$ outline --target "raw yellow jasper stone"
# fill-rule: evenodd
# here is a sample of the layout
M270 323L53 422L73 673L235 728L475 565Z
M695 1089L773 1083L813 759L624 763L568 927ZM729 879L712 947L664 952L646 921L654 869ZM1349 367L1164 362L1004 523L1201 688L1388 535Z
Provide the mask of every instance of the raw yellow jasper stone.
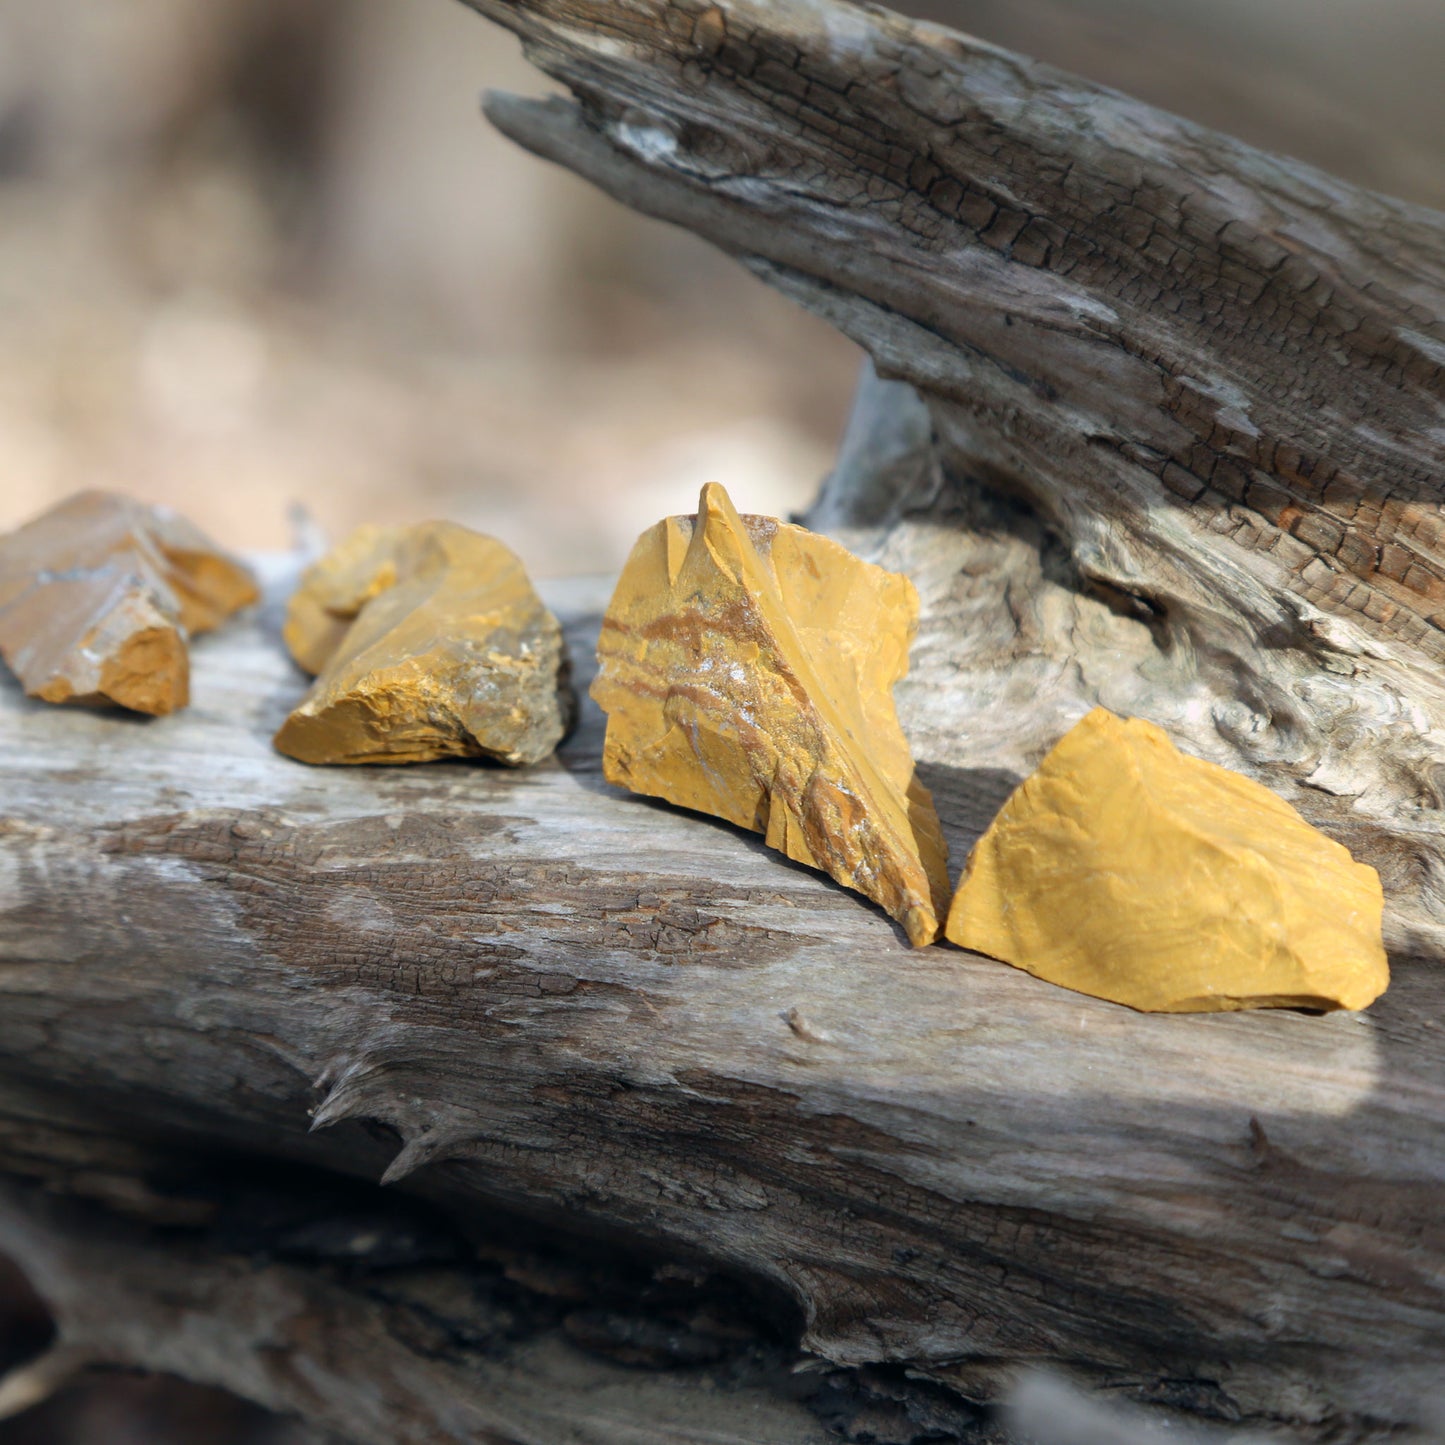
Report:
M419 529L388 528L366 523L307 570L289 603L282 636L295 662L311 675L318 675L335 655L363 607L397 582L397 556L408 536Z
M1095 709L1068 733L1013 795L975 847L948 917L945 935L961 946L997 957L1061 986L1148 1011L1217 1011L1264 1007L1363 1008L1384 992L1390 979L1381 937L1383 900L1379 877L1265 787L1219 766L1180 754L1158 726Z
M911 581L856 558L838 543L768 517L739 516L721 486L702 490L697 516L670 517L642 535L627 562L603 623L592 695L608 715L603 764L607 781L765 833L767 844L872 898L901 922L915 947L933 942L948 898L946 849L929 793L917 782L909 748L893 709L892 687L905 673L919 605Z
M319 676L311 691L278 731L274 745L285 754L309 763L403 763L461 756L486 756L514 766L535 762L552 753L571 720L573 706L561 626L540 601L518 558L500 542L456 524L436 522L398 529L363 527L306 573L289 606L283 635L297 664Z
M170 510L98 490L75 494L0 540L0 651L30 695L48 702L116 706L160 716L185 706L189 697L189 639L259 599L255 580L245 566L219 549L185 518Z

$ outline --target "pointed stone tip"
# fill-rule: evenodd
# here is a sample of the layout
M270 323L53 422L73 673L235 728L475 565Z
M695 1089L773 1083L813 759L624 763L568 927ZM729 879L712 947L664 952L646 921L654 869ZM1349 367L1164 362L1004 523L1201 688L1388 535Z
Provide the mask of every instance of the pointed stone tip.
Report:
M940 921L937 915L930 909L915 905L906 910L903 919L903 926L912 948L925 948L937 941L941 933Z
M699 531L705 530L710 523L717 522L735 531L741 531L742 525L740 516L726 489L720 483L708 482L702 487L699 497L697 518Z
M737 582L740 568L746 568L748 556L753 552L753 543L725 488L718 483L709 482L702 487L685 560L700 561L706 556L733 582Z
M698 512L699 516L717 514L731 509L731 500L723 486L715 482L708 482L703 485L699 493Z

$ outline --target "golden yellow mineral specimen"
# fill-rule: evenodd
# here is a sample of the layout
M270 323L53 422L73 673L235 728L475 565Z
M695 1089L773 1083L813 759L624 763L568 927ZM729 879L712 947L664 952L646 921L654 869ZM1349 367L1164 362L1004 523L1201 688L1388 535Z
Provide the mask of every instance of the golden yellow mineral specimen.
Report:
M215 627L235 611L257 600L256 582L244 566L215 547L197 528L174 512L97 490L76 494L0 540L0 651L29 695L54 703L111 704L157 716L184 706L189 698L189 636Z
M1383 900L1379 877L1266 788L1225 768L1180 754L1160 728L1096 709L1070 730L1012 796L973 850L947 920L946 936L961 946L1004 960L1055 984L1146 1011L1195 1012L1270 1007L1363 1009L1388 987L1389 973L1381 937Z
M697 516L670 517L642 535L627 562L603 623L592 695L608 715L603 764L607 781L765 833L768 844L873 899L902 924L915 947L934 941L947 901L946 848L929 793L916 780L910 750L893 709L892 686L905 674L919 606L911 581L854 557L841 544L771 518L739 515L721 486L702 490Z
M398 529L363 527L306 572L289 605L283 636L294 658L306 671L320 674L312 689L277 732L274 745L283 753L308 763L398 763L480 755L514 766L536 762L552 753L571 721L573 704L561 626L537 595L519 559L502 543L454 523L434 522Z

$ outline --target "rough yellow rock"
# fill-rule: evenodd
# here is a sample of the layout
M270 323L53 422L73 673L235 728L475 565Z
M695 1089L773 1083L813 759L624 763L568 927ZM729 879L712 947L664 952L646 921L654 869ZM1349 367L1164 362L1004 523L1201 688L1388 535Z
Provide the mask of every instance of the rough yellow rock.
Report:
M84 491L0 539L0 652L30 695L55 703L112 704L148 714L166 714L187 704L189 693L188 637L211 628L259 597L253 576L241 563L216 548L196 527L172 511L101 491Z
M608 715L603 764L607 781L765 833L767 844L872 898L902 924L915 947L934 941L948 897L946 849L929 793L915 779L912 758L893 708L892 685L906 673L919 602L909 580L858 559L837 543L775 519L738 515L721 486L704 487L696 516L670 517L643 534L628 560L603 623L592 695Z
M1382 890L1377 874L1303 820L1295 810L1260 784L1207 762L1181 755L1157 726L1096 709L1073 728L1011 797L973 851L947 920L947 938L1066 987L1148 1011L1217 1011L1265 1007L1364 1008L1384 991L1390 979L1382 941Z
M573 703L561 626L537 595L520 561L504 544L457 524L434 522L401 529L361 528L307 572L289 605L283 634L293 657L307 671L321 674L309 694L279 729L274 744L282 752L308 763L400 763L479 755L514 766L538 761L553 752L572 719Z
M390 528L369 524L357 528L345 541L332 548L321 561L309 568L289 603L283 627L283 639L297 664L314 676L320 673L335 655L363 607L397 582L397 553L414 529Z

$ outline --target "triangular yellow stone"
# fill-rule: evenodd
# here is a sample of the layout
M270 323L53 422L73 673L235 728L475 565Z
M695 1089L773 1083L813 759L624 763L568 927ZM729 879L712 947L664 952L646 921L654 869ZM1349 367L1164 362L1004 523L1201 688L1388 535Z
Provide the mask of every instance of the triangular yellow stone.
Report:
M603 623L592 695L608 715L603 765L607 781L765 833L768 844L873 899L902 924L915 947L935 940L948 895L946 848L930 796L915 778L911 754L893 708L892 685L906 674L919 603L911 581L856 558L840 544L772 518L739 515L720 485L702 490L697 516L668 517L641 537L627 562Z
M1383 898L1378 877L1264 786L1216 765L1180 754L1158 726L1095 709L1071 730L1014 793L971 853L945 929L948 939L1071 989L1148 1011L1217 1011L1264 1007L1364 1008L1386 989L1390 977L1381 938Z

